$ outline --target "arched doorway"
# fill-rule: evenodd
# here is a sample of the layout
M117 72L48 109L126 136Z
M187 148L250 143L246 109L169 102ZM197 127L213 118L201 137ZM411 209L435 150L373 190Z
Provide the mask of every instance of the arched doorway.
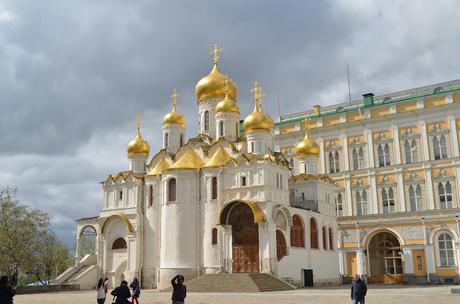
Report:
M78 256L83 257L89 254L91 255L96 254L96 241L97 233L95 227L91 226L85 226L81 231L79 237L79 243L78 250L79 248Z
M259 244L258 225L255 221L255 217L252 208L246 202L234 202L227 206L223 211L221 215L221 222L232 227L232 259L233 257L232 268L232 272L259 272Z
M279 261L285 256L287 256L287 247L286 240L282 231L278 229L276 231L277 255L277 260Z
M404 282L403 271L402 249L401 248L400 243L395 235L389 232L380 232L371 239L368 246L368 253L370 277L370 281L373 283L384 283L391 284Z

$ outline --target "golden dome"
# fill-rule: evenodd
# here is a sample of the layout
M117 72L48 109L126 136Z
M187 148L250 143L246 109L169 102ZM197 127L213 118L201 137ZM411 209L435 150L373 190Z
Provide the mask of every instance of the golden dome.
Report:
M302 158L310 156L319 156L320 150L320 148L318 144L313 140L309 138L308 123L304 139L300 142L299 142L295 148L296 155L300 158Z
M257 87L257 82L253 90L254 92L254 100L255 104L253 112L244 119L243 126L246 133L253 130L262 130L271 131L275 126L273 119L267 114L262 111L261 104L262 93L260 87Z
M179 95L178 94L176 90L174 88L173 93L171 96L173 101L173 107L171 112L167 113L164 117L163 121L163 125L168 124L180 124L184 126L186 125L186 121L184 116L180 113L176 111L176 100Z
M217 63L215 61L212 71L206 76L201 79L197 84L195 88L196 97L198 102L205 98L212 97L216 97L224 98L226 94L224 81L226 80L226 76L220 72ZM237 96L237 86L233 80L229 79L230 80L228 94L230 99L236 100Z
M147 141L146 141L141 137L140 132L140 127L138 126L137 128L136 137L128 143L128 149L127 147L128 156L132 156L139 155L148 156L150 151L150 147Z
M230 85L228 77L226 77L228 78L224 81L226 86L226 93L225 98L216 105L216 113L230 113L228 112L240 114L240 110L238 104L234 101L230 99L228 93L229 89L229 85Z

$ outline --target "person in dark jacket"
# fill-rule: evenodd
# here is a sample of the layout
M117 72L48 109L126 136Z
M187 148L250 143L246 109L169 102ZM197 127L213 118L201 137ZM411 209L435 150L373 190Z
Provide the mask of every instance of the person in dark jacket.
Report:
M127 281L125 281L123 280L120 285L120 286L115 288L111 293L115 298L116 296L115 304L125 304L132 303L128 300L131 296Z
M186 286L182 283L184 283L184 277L181 275L176 275L171 281L171 282L173 289L172 300L172 304L183 304L185 303L186 293Z
M131 302L139 304L140 290L140 285L138 279L135 277L130 285L130 286L132 289L132 298Z
M361 279L359 275L355 274L353 277L351 288L351 294L352 304L365 304L365 297L367 293L367 287L365 282Z
M13 302L13 298L16 294L15 289L8 285L8 277L3 275L0 279L0 303L3 304L12 304Z

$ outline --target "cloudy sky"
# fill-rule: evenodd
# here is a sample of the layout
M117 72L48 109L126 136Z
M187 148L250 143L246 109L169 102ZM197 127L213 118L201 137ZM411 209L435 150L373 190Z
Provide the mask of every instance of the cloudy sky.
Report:
M347 99L346 64L351 66L352 95L355 99L367 92L383 93L460 78L460 1L420 1L374 1L354 0L322 1L248 1L207 1L75 0L0 0L0 187L8 185L19 188L19 197L23 202L52 214L52 229L70 246L73 242L77 218L96 215L101 206L102 191L99 184L108 174L127 169L126 145L135 133L135 113L140 112L144 118L143 134L155 152L161 145L161 118L170 108L169 96L174 87L181 93L178 106L188 119L188 136L195 136L197 128L197 108L194 96L194 86L211 68L210 48L215 41L222 45L221 69L235 80L239 87L239 101L243 118L250 110L250 85L257 79L266 90L266 110L275 115L277 111L276 94L280 98L282 113L306 110L314 104L333 104Z

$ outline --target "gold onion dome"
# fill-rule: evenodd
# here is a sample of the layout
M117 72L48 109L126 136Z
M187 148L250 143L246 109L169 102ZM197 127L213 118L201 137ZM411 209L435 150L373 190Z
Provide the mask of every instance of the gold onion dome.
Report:
M304 139L300 142L299 142L295 148L296 155L300 158L302 158L310 156L318 156L320 152L320 148L318 144L313 140L309 138L308 120L307 122L306 120L306 130Z
M260 87L255 83L253 91L254 95L254 102L255 104L253 112L244 119L243 126L245 132L256 130L262 130L271 131L275 126L273 119L267 114L263 112L261 107L262 91Z
M204 99L210 97L220 98L224 98L226 94L226 90L224 82L226 80L226 76L222 74L218 67L218 53L222 51L216 44L211 52L214 57L214 65L212 71L206 76L200 79L195 88L196 97L199 102ZM237 86L233 80L229 79L228 97L232 100L236 100L237 96Z
M171 96L173 101L173 104L172 111L168 113L164 116L163 123L163 125L168 124L180 124L184 126L186 125L186 121L184 115L176 111L176 106L177 98L179 95L176 90L175 88Z
M240 113L240 110L238 105L234 100L230 99L229 94L228 96L230 82L227 75L227 79L224 82L226 90L226 93L225 98L216 105L216 113Z
M147 141L146 141L141 137L140 132L140 125L138 124L137 130L135 138L130 141L127 148L128 156L138 156L136 155L148 156L150 151L150 147Z

